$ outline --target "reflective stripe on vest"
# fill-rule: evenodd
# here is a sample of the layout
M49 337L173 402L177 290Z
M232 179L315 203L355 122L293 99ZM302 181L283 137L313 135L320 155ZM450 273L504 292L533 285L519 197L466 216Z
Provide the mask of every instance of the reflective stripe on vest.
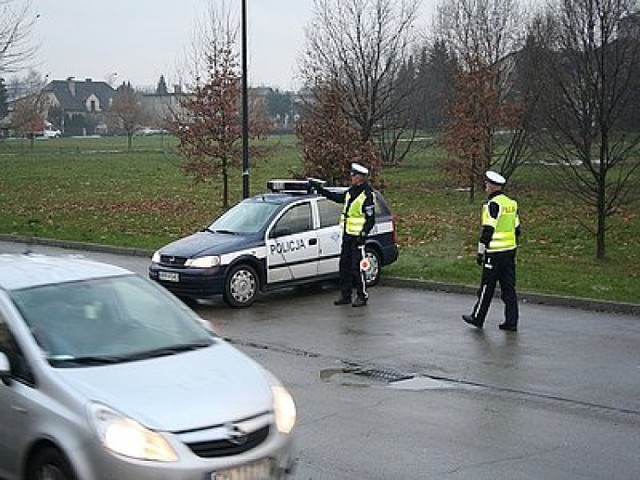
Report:
M503 194L499 194L490 201L497 203L499 207L498 218L494 219L489 214L489 202L484 205L482 213L482 225L492 226L494 230L491 240L487 249L488 252L496 252L516 249L516 239L515 230L519 222L517 212L517 202L509 198Z
M366 221L363 212L363 206L367 196L363 190L351 203L347 212L347 206L349 205L350 197L350 193L347 191L340 220L341 227L342 226L347 234L358 236L363 229ZM346 220L346 229L345 226L345 218Z

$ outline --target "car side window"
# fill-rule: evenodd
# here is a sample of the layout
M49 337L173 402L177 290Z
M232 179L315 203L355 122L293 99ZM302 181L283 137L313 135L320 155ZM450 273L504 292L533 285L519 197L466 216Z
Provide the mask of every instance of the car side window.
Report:
M307 231L311 228L311 207L309 202L296 205L291 208L277 221L272 230L270 235L272 238L299 233Z
M324 228L338 225L342 209L342 205L338 203L324 199L318 201L318 209L320 220L320 228Z
M8 358L11 367L12 377L17 380L33 386L35 382L34 377L29 367L25 357L21 349L17 343L13 335L0 313L0 349Z
M378 192L374 192L374 202L376 215L386 216L390 215L390 212L388 207L384 200Z

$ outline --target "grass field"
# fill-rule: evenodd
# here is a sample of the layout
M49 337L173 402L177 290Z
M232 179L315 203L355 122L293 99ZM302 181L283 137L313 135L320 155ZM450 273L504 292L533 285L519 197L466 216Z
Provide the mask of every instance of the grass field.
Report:
M37 140L32 148L27 140L0 140L0 233L33 236L153 249L204 226L221 211L221 188L219 183L195 184L178 170L180 159L171 152L172 138L163 136L134 137L133 150L127 151L125 137ZM518 289L522 291L640 303L640 221L638 203L611 219L607 240L607 260L595 261L595 239L580 226L579 219L590 220L592 214L549 182L547 167L527 166L517 171L506 191L519 201L524 234L518 254ZM397 168L384 170L377 180L396 216L401 254L398 262L386 269L385 275L476 285L481 271L475 264L475 249L479 232L479 213L485 195L481 192L471 205L467 193L448 187L438 166L440 152L435 147L421 146ZM264 192L267 179L288 177L300 168L300 158L294 137L272 137L267 141L272 148L270 157L251 166L251 194ZM242 197L241 169L237 167L232 178L231 196L234 203Z

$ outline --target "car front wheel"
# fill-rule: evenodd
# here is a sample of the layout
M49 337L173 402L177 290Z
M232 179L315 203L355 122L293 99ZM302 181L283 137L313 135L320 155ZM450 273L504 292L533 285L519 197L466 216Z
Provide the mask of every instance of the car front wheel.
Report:
M226 303L233 307L237 308L248 307L255 301L259 290L259 279L255 269L248 265L239 265L232 268L227 277L225 283L225 291L223 297Z
M62 453L56 449L52 448L45 448L36 454L29 463L27 471L26 480L75 480L75 476L68 462Z

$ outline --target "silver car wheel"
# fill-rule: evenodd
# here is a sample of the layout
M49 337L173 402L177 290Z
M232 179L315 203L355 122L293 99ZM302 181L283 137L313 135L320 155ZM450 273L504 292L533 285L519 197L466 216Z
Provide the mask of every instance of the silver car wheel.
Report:
M370 286L378 283L380 276L380 259L378 255L375 251L371 250L366 250L366 257L368 261L369 267L364 273L366 285Z
M29 460L25 477L26 480L73 480L77 477L73 475L71 467L62 453L54 448L47 447L35 453L34 457Z
M61 469L54 465L43 465L38 475L39 480L67 480L67 477Z

